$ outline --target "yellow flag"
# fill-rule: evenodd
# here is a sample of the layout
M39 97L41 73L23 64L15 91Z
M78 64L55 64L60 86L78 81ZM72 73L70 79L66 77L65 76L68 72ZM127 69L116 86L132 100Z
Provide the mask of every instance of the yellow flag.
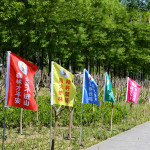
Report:
M50 69L52 69L51 73L52 71L51 78L51 105L55 104L69 106L73 106L75 95L76 88L74 84L72 82L73 78L73 74L68 71L56 63L54 62L50 63L52 64L52 68Z

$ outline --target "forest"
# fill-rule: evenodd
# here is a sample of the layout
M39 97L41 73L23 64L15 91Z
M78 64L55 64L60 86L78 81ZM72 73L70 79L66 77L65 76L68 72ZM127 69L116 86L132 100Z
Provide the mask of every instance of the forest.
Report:
M61 65L67 69L71 63L73 74L77 71L82 71L85 67L92 73L101 73L101 68L104 68L107 72L112 74L112 76L116 76L123 77L130 76L134 79L139 79L143 80L148 79L150 63L150 52L149 48L150 44L150 1L134 0L88 0L12 0L14 1L6 0L0 0L0 63L6 65L6 51L11 51L39 66L42 71L44 67L48 73L50 70L50 64L51 60L61 63Z

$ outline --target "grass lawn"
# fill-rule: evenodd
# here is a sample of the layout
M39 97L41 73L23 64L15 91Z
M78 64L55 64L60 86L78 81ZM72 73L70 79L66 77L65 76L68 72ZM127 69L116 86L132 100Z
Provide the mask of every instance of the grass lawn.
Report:
M88 124L83 124L82 131L82 146L79 145L80 135L80 124L79 122L73 125L72 130L72 138L70 139L66 138L68 137L69 129L68 125L64 125L62 121L58 126L56 136L55 145L55 149L64 150L77 150L81 149L82 150L87 148L104 140L122 132L123 132L123 128L124 122L123 117L122 120L116 124L114 122L113 125L113 130L111 133L110 128L110 123L108 122L106 123L104 119L103 121L103 125L98 121L93 121L92 123ZM6 132L6 136L4 149L7 150L49 150L50 148L50 126L49 128L50 117L47 117L48 121L48 125L47 126L43 126L40 121L34 122L34 124L28 125L24 125L23 128L23 134L21 135L19 131L19 126L12 128L14 127L8 127L7 125ZM133 127L135 126L143 123L150 120L149 105L149 104L145 105L143 102L143 104L139 104L138 109L138 115L137 112L137 106L135 103L133 106L133 120L131 124L130 123L130 106L131 105L127 104L127 108L128 114L126 118L124 129L124 130L128 130ZM39 96L45 96L49 95L49 89L41 89L40 93L39 91ZM2 147L2 143L3 129L4 128L0 127L0 147ZM14 119L13 113L17 112L14 110L10 116ZM46 117L47 110L45 110L45 115L40 117ZM120 104L119 103L120 106L121 104L124 109L124 103ZM48 105L49 103L49 98L48 100L48 104L46 103L43 105ZM60 117L59 121L63 119L64 119L65 122L65 119ZM75 117L77 112L74 112L74 117ZM101 118L101 113L97 115ZM115 111L116 107L114 104L114 109ZM43 99L39 99L39 101L41 100L46 101ZM80 98L82 96L79 96L79 100ZM79 118L80 120L80 116L79 114ZM52 128L52 132L54 131ZM91 104L90 107L92 107ZM48 108L49 110L49 105Z
M110 125L104 125L102 126L99 122L93 123L89 126L83 126L82 131L82 146L79 145L80 130L80 126L73 126L72 129L72 140L68 139L69 127L67 126L63 127L58 125L57 132L55 145L55 149L64 150L64 149L71 150L85 149L104 140L117 134L123 132L123 121L119 124L114 124L113 126L113 130L111 133L110 129ZM5 150L32 150L30 149L39 150L48 150L50 146L50 128L48 127L41 126L41 125L37 123L36 125L32 126L28 126L23 128L23 135L20 135L19 131L19 128L9 128L11 129L6 128ZM125 126L125 130L127 130L137 125L145 122L149 120L150 120L150 116L149 113L146 113L145 116L143 114L139 113L139 117L140 118L136 119L136 114L134 114L132 123L130 126L130 118L127 118L126 121ZM0 138L2 141L2 138L3 128L0 128ZM2 146L1 144L0 142L0 146Z

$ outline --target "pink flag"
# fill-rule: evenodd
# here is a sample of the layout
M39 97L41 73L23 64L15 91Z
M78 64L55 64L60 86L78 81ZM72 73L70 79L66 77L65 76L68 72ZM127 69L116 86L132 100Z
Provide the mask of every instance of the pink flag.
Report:
M126 101L129 101L134 103L138 103L138 98L140 90L140 88L141 86L133 80L132 79L128 77L128 81L127 92Z

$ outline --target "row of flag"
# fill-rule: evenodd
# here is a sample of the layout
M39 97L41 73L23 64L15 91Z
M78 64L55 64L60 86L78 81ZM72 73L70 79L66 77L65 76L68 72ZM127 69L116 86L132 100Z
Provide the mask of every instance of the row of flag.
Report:
M12 106L36 111L37 109L37 105L34 99L34 85L33 83L34 79L34 75L38 67L34 65L22 58L9 51L7 54L7 65L6 88L6 92L5 107ZM76 89L75 85L73 83L73 74L68 71L59 65L55 62L51 62L51 105L55 104L69 106L73 106L74 102L75 95ZM83 86L82 99L82 103L90 103L94 104L99 105L97 89L98 86L92 77L86 69L84 69L83 74ZM127 88L126 101L129 101L134 103L138 103L138 98L140 90L140 85L130 78L128 76L127 84ZM104 97L103 101L115 102L115 101L112 88L111 81L107 73L105 74Z
M7 53L7 69L6 82L5 105L5 115L4 124L3 141L2 150L4 150L5 129L6 119L6 110L9 106L20 107L22 111L22 109L27 109L37 111L37 105L34 99L34 75L38 67L29 62L13 53L9 51ZM50 148L51 150L51 138L52 116L52 105L56 104L60 105L69 106L73 107L73 106L75 99L76 88L74 84L73 83L73 74L59 65L55 62L52 61L51 64L51 115L50 138ZM93 78L86 69L84 69L83 74L83 87L82 96L81 119L80 138L80 142L81 144L82 125L82 121L83 103L90 103L94 104L99 105L98 95L97 88L98 86ZM141 86L134 81L128 77L127 83L127 87L126 100L134 103L138 103L138 98ZM112 102L112 106L115 101L112 88L111 81L106 71L105 75L104 96L103 102L107 101ZM53 146L52 147L54 147L54 138L53 141Z

